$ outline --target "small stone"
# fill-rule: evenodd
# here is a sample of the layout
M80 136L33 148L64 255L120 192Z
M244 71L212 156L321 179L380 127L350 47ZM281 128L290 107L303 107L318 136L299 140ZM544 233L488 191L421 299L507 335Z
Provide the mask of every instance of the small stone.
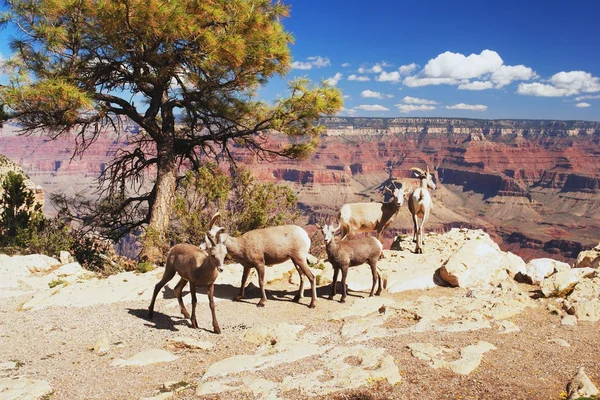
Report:
M565 315L561 320L561 324L564 325L569 326L573 326L578 324L577 317L573 315Z
M169 362L178 359L178 357L164 350L160 349L148 349L136 354L128 359L117 359L112 362L111 365L116 366L143 366L154 363L163 362Z
M101 337L101 339L100 337L94 346L94 350L97 354L102 355L106 354L110 349L109 339L105 336Z
M196 349L209 350L213 348L214 344L210 342L202 341L187 337L180 338L176 338L168 339L169 344L173 345L175 347L181 348Z
M571 381L567 385L567 393L568 395L567 400L573 400L585 397L589 397L598 395L599 391L586 374L585 375L584 367L580 367L577 373Z
M563 347L570 347L570 344L566 341L563 339L557 338L553 338L555 339L549 339L548 342L554 343L559 345Z

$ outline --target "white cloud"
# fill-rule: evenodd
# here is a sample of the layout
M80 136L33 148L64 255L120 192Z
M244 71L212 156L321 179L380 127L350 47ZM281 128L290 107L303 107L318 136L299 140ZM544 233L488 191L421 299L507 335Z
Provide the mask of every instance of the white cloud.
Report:
M349 115L350 116L356 116L358 114L357 110L351 108L351 109L342 108L340 111L340 113L345 113Z
M405 86L414 87L418 87L432 85L448 84L455 85L462 82L458 80L453 78L420 78L416 76L410 76L405 78L403 82Z
M550 78L550 82L556 87L562 89L575 90L578 92L585 92L587 93L600 91L600 78L593 77L592 74L584 71L572 71L568 72L560 72L554 75Z
M343 63L341 66L345 68L349 67L352 65L349 63Z
M383 82L390 82L395 83L400 82L400 72L396 71L390 72L382 71L378 77L377 76L376 81Z
M348 75L348 80L351 81L370 81L370 78L366 76L358 76L354 74L353 74L349 76Z
M409 96L405 96L402 100L405 104L409 104L430 105L435 105L438 103L437 102L430 100L417 98Z
M454 53L447 51L428 61L423 70L424 76L432 78L443 78L466 79L476 78L488 73L492 73L497 70L503 65L503 61L497 52L489 50L483 50L480 55L472 54L468 56L458 53Z
M587 99L600 99L600 95L582 95L584 96L579 96L574 99L575 101L579 101Z
M459 85L457 89L464 90L484 90L494 88L494 84L490 81L474 81L472 82L464 83Z
M447 106L444 108L449 109L460 110L479 111L486 111L488 107L485 105L471 105L463 103L459 103L451 106Z
M496 86L496 88L500 88L505 86L516 80L529 80L534 78L537 76L534 71L530 68L522 65L511 66L503 65L492 73L491 80Z
M586 108L591 106L591 104L584 102L580 102L582 103L578 103L574 106L576 107L581 108Z
M325 57L316 56L308 57L306 62L294 61L291 65L292 69L309 70L313 68L319 68L326 67L331 65L329 58Z
M369 68L360 67L357 72L362 74L367 73L376 73L374 74L380 73L383 71L382 66L381 64L375 64L373 67Z
M393 96L394 95L387 94L383 94L379 92L369 90L365 90L361 92L361 97L366 98L378 98L376 99L392 98Z
M361 105L354 107L354 108L358 110L371 111L389 111L389 109L383 106L379 105Z
M436 107L430 105L426 105L422 104L423 105L405 104L397 104L395 105L401 113L408 113L414 111L430 111L435 109Z
M558 88L554 86L537 82L532 83L522 83L518 86L517 93L523 95L528 95L544 97L560 97L573 95L578 93L576 90L562 88Z
M600 92L600 78L594 76L590 73L583 71L576 71L564 72L565 71L554 74L547 83L533 83L529 84L521 83L518 88L517 93L520 94L547 97L561 97L574 95L584 93Z
M341 73L336 73L334 76L329 78L325 79L325 83L329 84L331 86L336 86L339 81L343 76Z
M400 74L405 75L409 75L417 68L417 64L415 63L410 63L412 64L404 65L400 66L399 69Z

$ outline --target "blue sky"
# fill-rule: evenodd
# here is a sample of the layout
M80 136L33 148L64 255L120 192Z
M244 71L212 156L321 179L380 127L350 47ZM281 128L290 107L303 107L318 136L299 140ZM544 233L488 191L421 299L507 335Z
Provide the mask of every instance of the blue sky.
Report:
M283 22L296 39L292 51L295 67L284 80L304 75L314 81L329 80L342 90L345 97L344 115L387 117L434 116L446 117L587 120L600 120L600 32L598 28L599 1L520 0L488 1L340 1L284 0L291 8L291 16ZM284 82L277 80L260 93L270 101L285 92Z
M345 97L344 109L339 115L385 117L437 116L444 117L591 120L600 121L600 33L598 27L600 1L558 0L450 1L446 0L396 1L392 0L368 1L283 0L291 9L291 16L283 21L287 29L296 39L291 49L295 67L282 79L275 79L259 93L266 100L271 101L284 94L287 80L303 75L314 81L328 80L341 89ZM1 30L0 35L0 54L4 59L11 55L6 43L11 30Z

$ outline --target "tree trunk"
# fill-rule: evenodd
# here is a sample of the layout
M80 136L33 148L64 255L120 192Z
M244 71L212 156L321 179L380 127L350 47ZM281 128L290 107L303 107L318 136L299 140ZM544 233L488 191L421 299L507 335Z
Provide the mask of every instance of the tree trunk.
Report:
M170 146L163 144L158 151L158 163L157 180L155 185L156 191L156 196L150 211L150 220L144 238L141 259L145 259L151 262L158 262L163 260L166 254L163 254L168 244L165 240L170 220L170 213L173 207L176 185L176 166L172 143Z

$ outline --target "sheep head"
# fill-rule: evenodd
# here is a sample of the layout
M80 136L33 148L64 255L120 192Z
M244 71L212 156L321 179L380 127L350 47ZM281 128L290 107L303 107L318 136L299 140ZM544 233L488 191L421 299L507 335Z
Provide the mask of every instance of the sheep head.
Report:
M398 188L395 183L396 182L392 182L394 190L392 190L388 187L385 188L385 192L389 193L393 195L394 200L398 207L402 206L404 199L405 192L404 188L404 184L401 184Z
M436 185L433 181L433 176L430 172L429 170L429 166L427 164L426 168L426 172L421 169L417 167L411 167L410 170L416 172L416 177L422 180L425 179L428 187L435 190L436 189Z
M326 244L328 244L332 241L333 241L335 237L335 233L340 230L340 226L339 224L337 228L334 228L333 224L330 225L326 224L322 226L318 224L316 224L317 228L321 230L324 236Z

